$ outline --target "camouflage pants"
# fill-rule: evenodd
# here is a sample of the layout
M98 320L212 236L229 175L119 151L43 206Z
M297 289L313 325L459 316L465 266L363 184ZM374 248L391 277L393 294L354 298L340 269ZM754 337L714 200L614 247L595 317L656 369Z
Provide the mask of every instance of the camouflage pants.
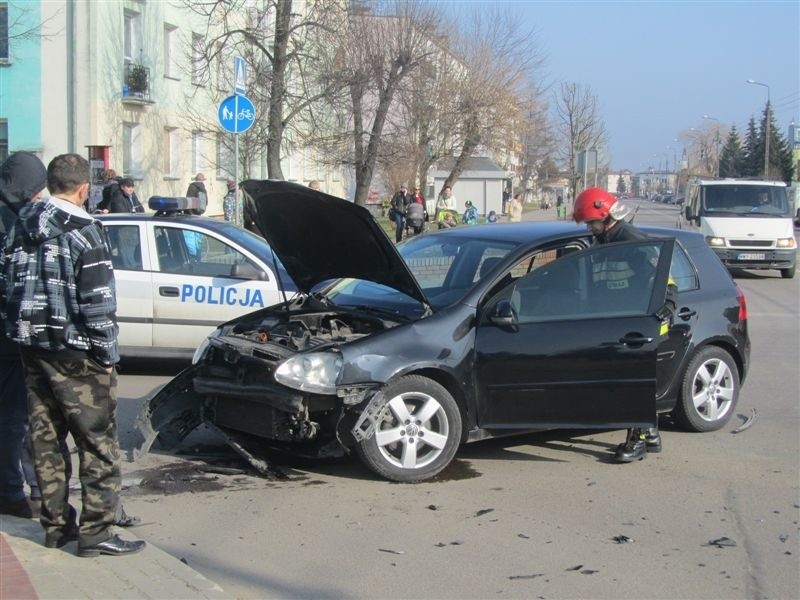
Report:
M93 361L58 358L57 354L46 356L23 351L28 393L28 402L35 470L42 496L41 523L47 534L57 536L74 526L74 511L68 501L68 468L61 448L68 434L72 434L79 453L79 474L82 490L82 510L80 519L79 540L81 545L92 545L110 538L119 497L120 483L119 448L115 416L117 376L115 370L109 374Z

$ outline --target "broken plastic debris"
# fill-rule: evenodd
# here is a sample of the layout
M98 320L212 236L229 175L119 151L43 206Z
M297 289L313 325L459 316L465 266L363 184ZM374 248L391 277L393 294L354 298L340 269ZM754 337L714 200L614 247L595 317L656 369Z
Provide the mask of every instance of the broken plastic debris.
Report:
M594 574L598 572L598 570L590 569L583 569L585 570L581 570L580 573L586 575L590 575Z
M536 574L522 575L513 575L508 577L509 580L526 580L544 576L544 574L542 573L534 573Z
M789 539L789 535L787 534L780 534L779 536L779 540L783 543L784 543Z
M427 506L428 509L434 511L438 510L439 508L437 505L431 504Z
M715 546L719 548L730 547L737 547L736 541L732 539L725 536L709 541L708 544L710 546Z
M584 565L580 564L566 569L566 571L578 571L583 568Z
M382 552L399 555L403 555L407 553L406 552L402 550L397 550L380 548L378 550Z
M495 509L491 508L484 508L486 509L481 509L476 512L475 517L479 517L486 514L493 512Z
M631 543L635 541L634 539L629 537L625 535L620 534L620 535L615 536L611 539L618 544L620 544Z
M743 423L735 429L730 432L736 434L746 430L754 424L757 419L757 413L755 408L751 408L751 416L747 417L743 415L738 415L739 417L744 419Z
M529 537L528 535L523 533L520 533L516 536L523 539L530 539L530 535Z
M450 545L463 545L464 541L459 539L457 539L450 542Z

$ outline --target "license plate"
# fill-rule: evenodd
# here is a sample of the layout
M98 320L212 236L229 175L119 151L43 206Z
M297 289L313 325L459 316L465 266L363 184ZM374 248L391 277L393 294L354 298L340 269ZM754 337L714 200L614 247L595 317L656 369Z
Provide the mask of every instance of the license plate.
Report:
M766 257L765 253L739 253L737 257L738 260L764 260Z

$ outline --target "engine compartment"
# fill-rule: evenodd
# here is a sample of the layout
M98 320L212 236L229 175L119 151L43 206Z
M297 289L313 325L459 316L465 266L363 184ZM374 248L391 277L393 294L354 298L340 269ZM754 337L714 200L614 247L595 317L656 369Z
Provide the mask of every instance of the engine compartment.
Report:
M255 344L274 344L294 352L300 352L333 343L343 343L390 328L397 324L380 318L344 311L289 312L281 314L272 313L254 321L238 321L226 334L245 339Z

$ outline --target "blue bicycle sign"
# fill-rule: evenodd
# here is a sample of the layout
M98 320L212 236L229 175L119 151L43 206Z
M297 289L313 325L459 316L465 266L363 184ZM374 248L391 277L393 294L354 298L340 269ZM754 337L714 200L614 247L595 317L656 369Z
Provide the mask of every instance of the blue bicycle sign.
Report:
M241 95L234 95L223 100L218 109L218 120L223 129L234 134L246 132L253 125L255 117L255 111L253 103L245 96Z

